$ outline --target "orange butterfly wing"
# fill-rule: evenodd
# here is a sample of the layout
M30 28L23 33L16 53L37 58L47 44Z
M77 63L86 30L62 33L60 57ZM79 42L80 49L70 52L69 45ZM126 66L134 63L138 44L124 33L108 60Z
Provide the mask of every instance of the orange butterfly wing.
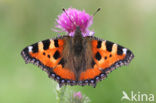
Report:
M40 67L45 71L47 72L49 76L58 82L61 87L63 84L78 85L88 85L86 84L92 85L95 87L97 82L105 78L109 72L120 66L128 64L133 58L134 56L132 52L130 50L119 45L108 41L100 40L98 38L94 37L89 37L89 39L83 39L90 43L91 49L89 49L92 53L92 60L90 68L86 68L85 70L80 73L78 81L73 71L69 68L64 68L64 66L67 61L64 61L63 57L62 56L65 44L66 44L66 40L60 37L55 39L50 39L39 42L25 48L21 53L21 54L25 60L26 63L31 63L35 64Z
M96 86L96 82L105 78L109 72L113 71L114 69L123 65L129 64L129 63L133 58L134 56L132 52L126 48L123 47L117 44L113 43L109 41L103 40L98 40L100 39L93 37L95 38L92 38L90 42L91 42L92 51L93 63L92 61L93 68L89 68L82 72L80 76L80 80L84 83L93 85L94 87Z
M64 68L64 61L62 57L62 53L64 48L65 40L64 40L61 38L58 38L54 39L48 39L34 44L25 48L21 53L22 57L24 58L26 63L30 63L28 62L35 64L43 69L43 70L47 72L49 76L50 77L54 79L58 82L59 82L60 86L66 83L71 85L75 83L75 77L74 73L67 68Z

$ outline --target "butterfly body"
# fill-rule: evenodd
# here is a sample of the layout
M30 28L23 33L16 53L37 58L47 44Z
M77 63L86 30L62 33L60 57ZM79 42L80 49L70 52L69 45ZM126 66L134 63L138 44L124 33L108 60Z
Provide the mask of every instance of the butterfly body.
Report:
M105 78L109 72L120 66L128 64L132 59L134 56L132 52L130 50L119 45L111 42L110 41L102 40L92 36L88 36L84 37L82 36L81 31L79 27L78 26L73 37L71 36L67 36L67 35L59 37L52 39L48 39L34 44L25 48L21 53L26 62L27 63L31 62L37 65L47 72L49 76L50 77L57 81L60 85L61 86L65 84L74 85L79 85L83 86L89 84L87 85L91 85L95 87L97 82Z
M64 66L64 67L70 69L73 73L74 71L75 76L75 80L78 81L79 81L80 73L84 71L88 68L92 68L91 64L93 59L92 54L91 44L89 38L87 37L84 38L81 33L80 29L78 27L75 33L74 37L69 37L71 36L64 37L65 39L64 40L66 44L65 46L64 44L64 49L62 55L63 53L63 59L64 57L65 61L67 61L65 65Z

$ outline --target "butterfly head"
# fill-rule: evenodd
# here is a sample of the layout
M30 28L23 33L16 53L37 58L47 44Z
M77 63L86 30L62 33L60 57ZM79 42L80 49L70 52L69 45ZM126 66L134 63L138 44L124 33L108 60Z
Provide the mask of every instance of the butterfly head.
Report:
M81 30L79 26L77 26L74 34L74 37L83 37L82 34Z

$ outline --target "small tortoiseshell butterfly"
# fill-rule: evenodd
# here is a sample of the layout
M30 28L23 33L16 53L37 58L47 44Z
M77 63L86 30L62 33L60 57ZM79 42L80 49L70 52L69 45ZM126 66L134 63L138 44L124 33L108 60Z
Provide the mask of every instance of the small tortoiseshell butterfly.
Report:
M117 44L106 40L103 40L93 36L92 37L93 33L87 29L90 25L92 22L92 16L91 16L83 11L84 12L71 8L68 9L68 10L58 17L57 21L58 25L56 27L60 28L68 32L68 35L66 35L38 42L25 48L21 53L21 54L24 59L26 63L32 63L38 66L48 73L49 77L52 78L58 82L60 86L68 84L71 85L80 85L82 86L87 85L91 85L95 87L97 82L102 79L106 78L107 74L108 74L116 68L121 66L123 65L127 65L132 60L134 56L132 52L128 49Z

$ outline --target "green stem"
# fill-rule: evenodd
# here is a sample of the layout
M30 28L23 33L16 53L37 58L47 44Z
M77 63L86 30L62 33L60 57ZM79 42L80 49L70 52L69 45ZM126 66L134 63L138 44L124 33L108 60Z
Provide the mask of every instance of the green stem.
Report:
M63 103L64 99L64 95L66 90L66 86L62 86L64 87L59 88L61 87L57 87L57 98L58 96L57 100L58 98L58 103Z

